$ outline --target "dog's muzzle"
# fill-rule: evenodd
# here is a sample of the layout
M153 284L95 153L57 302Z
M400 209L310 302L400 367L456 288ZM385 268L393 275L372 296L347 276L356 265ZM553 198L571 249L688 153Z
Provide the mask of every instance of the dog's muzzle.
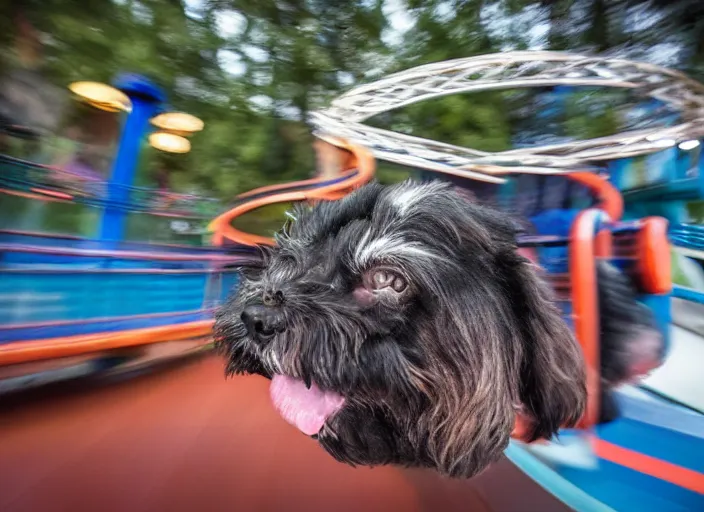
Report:
M270 340L277 334L285 331L285 319L283 314L279 307L275 307L263 305L252 305L245 307L241 315L241 319L252 339L261 342L266 342Z
M275 408L287 422L296 427L307 435L312 436L317 435L328 420L343 407L345 400L343 396L329 389L322 389L312 380L305 381L299 378L288 375L273 373L270 386L270 397ZM241 319L253 343L257 344L261 350L272 347L271 342L276 335L286 330L286 320L281 306L265 304L247 305L241 313Z

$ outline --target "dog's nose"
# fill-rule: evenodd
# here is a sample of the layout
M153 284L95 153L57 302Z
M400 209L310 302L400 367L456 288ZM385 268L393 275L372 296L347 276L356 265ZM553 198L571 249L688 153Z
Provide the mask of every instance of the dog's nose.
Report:
M284 328L283 318L280 312L274 308L262 305L250 305L245 308L241 314L241 318L246 327L249 334L255 339L265 340L272 336L277 332L283 332Z

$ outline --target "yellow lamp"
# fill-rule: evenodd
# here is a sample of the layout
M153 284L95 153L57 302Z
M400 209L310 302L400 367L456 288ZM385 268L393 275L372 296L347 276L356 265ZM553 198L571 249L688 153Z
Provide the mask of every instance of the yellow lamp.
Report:
M71 83L68 87L73 93L89 104L99 109L114 112L121 111L130 112L132 109L132 105L128 96L119 90L109 85L98 82L83 81Z
M159 129L186 135L203 130L204 126L204 122L200 119L190 114L179 112L168 112L166 113L162 113L151 119L151 123Z
M161 131L150 134L149 138L149 142L152 147L165 152L174 153L188 153L191 149L191 144L187 139L181 136L166 132Z

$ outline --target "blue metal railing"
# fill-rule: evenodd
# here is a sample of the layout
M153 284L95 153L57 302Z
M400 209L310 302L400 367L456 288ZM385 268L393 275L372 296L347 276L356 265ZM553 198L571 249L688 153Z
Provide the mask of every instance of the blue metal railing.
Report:
M669 236L672 244L676 246L694 250L700 250L704 251L704 226L692 224L679 224L671 226Z
M192 321L212 317L213 308L223 301L238 282L237 270L217 270L103 269L99 270L57 268L53 269L0 269L0 343L13 341L140 328Z
M44 247L84 249L91 250L104 249L106 245L104 240L86 238L75 236L46 233L0 229L0 244L32 245ZM216 254L242 254L257 255L258 251L255 247L241 246L225 249L220 247L187 245L128 241L112 243L112 247L116 250L133 251L143 251L149 254L156 253L176 253L193 254L197 259L199 255Z
M669 235L671 244L677 248L686 250L683 255L696 261L700 261L704 260L704 226L692 224L678 224L671 227ZM704 304L704 290L700 290L676 284L673 287L673 297L700 304ZM701 255L696 254L701 251Z
M7 342L150 327L200 320L212 317L213 311L238 283L237 266L257 262L252 256L229 255L221 251L196 250L186 251L150 251L90 249L82 247L60 247L55 242L27 244L10 243L0 244L0 343Z
M207 219L215 217L222 210L222 205L215 199L188 194L184 194L142 187L110 185L105 181L81 176L65 170L18 159L0 154L0 189L28 194L49 199L60 199L101 208L110 207L121 211L145 213L168 216ZM113 198L124 198L117 201Z

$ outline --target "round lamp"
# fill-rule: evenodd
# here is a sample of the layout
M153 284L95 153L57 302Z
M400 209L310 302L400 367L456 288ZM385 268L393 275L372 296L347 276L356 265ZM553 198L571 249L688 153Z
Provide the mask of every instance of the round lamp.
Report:
M112 86L98 82L81 81L72 83L68 87L75 95L79 97L87 103L99 109L114 112L123 111L130 112L132 108L131 102L127 95Z
M149 137L149 142L151 146L159 150L170 153L188 153L191 149L191 144L185 137L162 131L153 133Z
M166 112L158 115L151 120L151 123L159 129L182 134L189 134L200 131L204 128L204 122L200 119L190 114L178 112Z
M698 147L700 144L699 140L686 140L688 141L684 141L679 144L679 148L684 151L689 151L694 149Z

